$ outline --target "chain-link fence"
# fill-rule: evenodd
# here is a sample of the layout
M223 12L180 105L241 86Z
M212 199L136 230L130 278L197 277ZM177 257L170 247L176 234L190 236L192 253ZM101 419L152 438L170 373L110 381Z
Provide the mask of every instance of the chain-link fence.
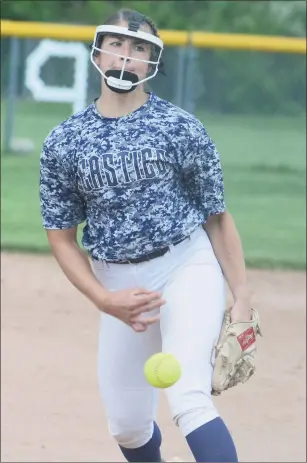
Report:
M148 88L164 98L193 113L202 118L214 115L257 116L261 124L261 117L300 117L306 113L306 56L302 54L290 54L247 51L230 51L184 47L166 47L164 54L167 76L159 75L148 83ZM15 146L20 147L19 139L31 141L36 149L52 127L73 112L73 106L54 102L46 103L35 101L31 92L26 85L25 73L28 57L40 44L41 40L10 38L3 38L2 42L1 67L2 108L5 115L2 119L3 129L2 143L5 150ZM75 60L71 58L64 58L52 56L40 68L40 79L49 87L71 87L74 77ZM86 91L85 105L100 95L100 75L91 63L88 49L87 75L84 76ZM36 115L39 115L42 133L38 132Z
M27 61L32 52L41 44L42 40L7 38L2 40L1 69L2 67L1 82L3 109L5 115L2 119L3 127L3 134L2 141L6 149L15 145L16 139L27 137L31 139L32 132L25 134L23 128L23 122L19 119L25 116L28 111L28 117L37 111L43 117L43 107L48 120L51 114L59 114L59 122L73 112L73 105L64 105L59 102L47 103L35 101L33 94L26 85L26 73ZM178 47L166 48L164 56L167 63L167 77L159 74L146 87L159 95L183 107L187 105L186 101L188 96L184 91L185 77L185 71L186 49ZM52 56L40 68L40 78L48 88L63 87L71 88L74 80L75 64L75 58L63 58ZM100 95L101 83L101 77L90 61L90 49L88 52L87 75L84 76L84 84L86 88L86 98L84 103L87 104ZM51 130L46 119L46 131ZM52 123L57 121L52 117ZM36 133L36 126L32 130ZM86 49L90 44L85 44ZM62 43L56 40L57 44Z

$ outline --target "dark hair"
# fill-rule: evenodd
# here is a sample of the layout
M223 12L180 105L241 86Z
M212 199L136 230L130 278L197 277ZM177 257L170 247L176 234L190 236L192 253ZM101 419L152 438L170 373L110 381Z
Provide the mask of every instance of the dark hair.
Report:
M147 24L150 28L154 36L159 37L158 30L154 22L148 17L136 11L129 9L120 9L107 18L102 25L116 25L122 21L126 21L130 23L136 22L138 24ZM165 75L164 64L162 60L160 60L158 71ZM159 58L156 53L153 53L150 59L151 61L155 61ZM100 47L102 43L103 37L101 37L98 43L98 47Z
M151 29L153 34L157 37L159 37L158 30L154 22L148 17L136 11L129 9L121 9L109 16L104 23L104 25L115 25L119 22L122 21L126 21L128 22L133 21L137 21L137 22L142 24L143 23L147 24Z

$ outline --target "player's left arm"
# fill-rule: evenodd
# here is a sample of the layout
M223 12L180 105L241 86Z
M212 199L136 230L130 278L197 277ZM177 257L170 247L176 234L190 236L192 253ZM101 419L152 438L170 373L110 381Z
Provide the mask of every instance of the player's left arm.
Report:
M213 249L233 296L234 304L231 310L231 317L232 321L246 321L250 320L251 312L251 301L247 278L244 255L241 240L232 215L226 209L224 212L216 215L210 215L203 226L207 233L212 245Z
M197 143L191 143L188 158L190 166L193 161L195 196L198 198L199 204L204 214L204 222L203 226L207 233L212 245L213 249L233 296L234 304L231 313L232 321L244 321L250 319L251 309L250 293L248 287L244 256L240 237L232 216L227 210L224 194L224 182L222 169L219 154L214 143L202 125L197 138ZM195 149L190 149L192 145Z

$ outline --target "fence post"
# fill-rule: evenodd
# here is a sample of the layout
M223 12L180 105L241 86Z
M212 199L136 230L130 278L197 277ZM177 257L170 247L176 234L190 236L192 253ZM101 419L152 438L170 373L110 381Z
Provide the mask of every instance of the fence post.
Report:
M185 46L181 46L176 50L178 51L177 68L176 90L175 99L175 104L179 107L183 108L184 102L184 97L185 79L185 75L186 53L186 48Z
M195 98L196 92L197 79L196 72L197 71L196 64L196 51L193 45L189 44L187 47L187 53L186 66L185 79L184 102L184 109L191 114L195 114L196 104Z
M20 40L16 37L12 37L10 41L9 76L8 88L8 92L6 100L6 104L4 132L4 152L10 152L13 134L15 112L15 108L18 90L18 68L20 49Z

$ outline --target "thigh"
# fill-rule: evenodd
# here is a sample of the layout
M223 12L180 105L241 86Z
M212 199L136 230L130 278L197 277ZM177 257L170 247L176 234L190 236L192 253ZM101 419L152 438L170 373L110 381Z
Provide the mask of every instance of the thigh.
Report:
M149 356L161 350L161 338L159 324L152 325L145 333L136 333L131 328L112 316L102 313L100 317L98 358L98 369L99 389L111 429L118 427L122 428L129 427L133 424L137 424L141 427L153 421L157 406L157 392L147 383L143 372L144 364ZM122 266L119 270L120 274L116 275L116 268L112 267L108 269L101 267L95 269L96 277L110 290L117 290L136 286L133 268Z
M203 247L200 242L194 249L190 248L190 255L178 267L169 283L165 288L164 296L168 304L161 313L161 328L163 351L173 353L181 363L182 369L182 377L179 382L167 391L174 416L190 408L211 406L211 388L212 370L211 359L213 347L218 338L222 324L226 301L225 296L225 282L222 272L213 252L211 245L206 240Z
M101 317L99 339L98 364L98 375L100 392L109 420L128 424L138 420L138 413L143 418L153 421L156 412L157 400L157 394L153 387L147 383L143 371L146 360L155 353L161 350L159 326L151 326L145 333L135 333L132 329L113 317L103 314Z

